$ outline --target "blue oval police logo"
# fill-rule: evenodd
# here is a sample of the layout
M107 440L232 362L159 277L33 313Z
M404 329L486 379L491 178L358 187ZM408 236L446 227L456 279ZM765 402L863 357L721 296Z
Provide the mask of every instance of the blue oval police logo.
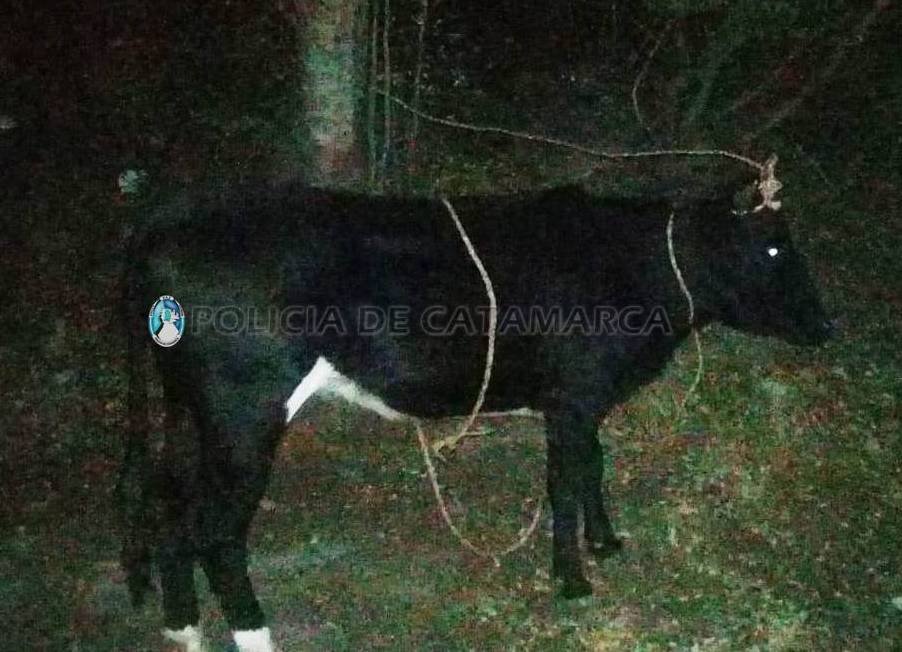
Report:
M185 323L185 314L180 304L172 296L163 295L153 304L148 315L148 327L153 340L162 347L171 347L179 341L184 331Z

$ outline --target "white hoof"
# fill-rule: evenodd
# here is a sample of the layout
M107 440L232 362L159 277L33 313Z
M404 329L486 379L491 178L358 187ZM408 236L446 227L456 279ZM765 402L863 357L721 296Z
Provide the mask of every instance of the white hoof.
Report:
M256 630L251 630L233 631L233 638L238 648L239 652L277 652L272 642L270 630L267 626Z
M206 652L206 647L204 643L202 629L198 626L193 626L189 625L180 630L172 630L165 627L162 631L164 638L171 642L175 643L183 648L184 652Z

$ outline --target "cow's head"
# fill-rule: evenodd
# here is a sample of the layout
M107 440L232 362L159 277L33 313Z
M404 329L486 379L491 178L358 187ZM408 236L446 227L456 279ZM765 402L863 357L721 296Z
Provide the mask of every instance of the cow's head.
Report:
M749 203L756 193L747 190L727 200L716 201L715 215L708 214L705 218L717 224L710 224L717 232L709 281L713 293L711 309L713 318L739 330L760 335L775 336L795 344L820 344L833 334L834 324L827 317L803 256L795 247L784 213L778 206Z

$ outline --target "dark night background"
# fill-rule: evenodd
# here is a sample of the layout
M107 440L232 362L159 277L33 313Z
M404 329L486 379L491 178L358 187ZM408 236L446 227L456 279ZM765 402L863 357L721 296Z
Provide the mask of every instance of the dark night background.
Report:
M687 415L673 407L694 373L694 352L683 350L666 375L603 423L602 440L611 452L606 489L614 497L616 525L629 535L626 555L592 571L597 597L572 604L553 599L545 571L550 541L542 534L497 571L447 539L424 482L412 434L339 406L320 406L318 419L301 422L287 438L255 540L254 571L283 649L890 650L902 640L902 585L899 578L902 489L900 426L902 306L902 21L898 2L665 0L540 2L431 0L425 31L419 106L431 115L550 136L610 151L668 148L723 148L761 160L776 151L786 207L830 307L844 323L843 339L815 352L714 328L704 334L707 377ZM0 650L160 650L158 605L132 613L117 565L116 518L110 501L122 445L124 343L115 311L126 231L178 189L311 176L316 163L305 113L307 37L317 13L306 2L61 1L8 5L0 21L0 533ZM394 107L385 164L367 174L367 20L363 20L354 187L369 192L514 192L578 180L595 192L634 198L750 174L726 159L602 162L570 150L430 124ZM542 435L532 424L491 422L495 436L466 444L442 470L467 529L503 541L519 527L521 500L542 492ZM390 31L393 94L409 103L414 94L420 1L394 3ZM129 168L147 176L138 194L122 193L116 179ZM386 134L380 96L373 127L380 162ZM637 75L640 123L631 98ZM376 84L383 85L382 40Z

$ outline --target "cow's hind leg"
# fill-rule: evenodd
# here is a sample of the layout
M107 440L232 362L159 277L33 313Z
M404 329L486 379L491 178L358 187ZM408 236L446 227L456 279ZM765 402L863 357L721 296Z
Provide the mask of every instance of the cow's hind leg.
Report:
M248 576L248 556L247 537L253 517L266 488L276 445L283 427L283 409L277 422L269 421L228 436L213 427L213 441L208 442L205 452L204 479L205 498L198 521L200 558L212 590L217 595L240 652L270 652L274 650L264 616Z
M163 604L165 620L163 634L165 638L181 645L185 652L200 652L204 649L202 632L199 621L199 614L193 576L194 556L193 544L185 536L172 531L162 543L158 552L158 565L163 596Z
M172 385L164 380L164 387L169 400L165 423L165 443L158 476L159 490L162 499L161 537L157 552L157 562L162 590L164 614L164 637L180 646L186 652L201 652L204 647L193 575L195 556L194 538L198 492L199 449L197 436L187 431L185 409L176 400Z
M553 513L553 571L555 576L562 581L562 594L569 599L592 594L591 585L584 576L580 555L577 526L579 511L582 506L587 460L590 450L588 439L595 436L595 421L591 413L586 413L578 409L563 408L546 412L547 458L547 475L548 491Z

